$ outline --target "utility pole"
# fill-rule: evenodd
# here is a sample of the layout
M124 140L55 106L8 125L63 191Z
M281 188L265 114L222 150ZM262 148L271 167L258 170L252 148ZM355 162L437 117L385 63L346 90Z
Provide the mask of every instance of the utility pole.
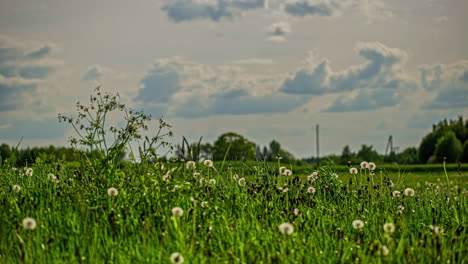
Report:
M316 153L317 167L321 166L320 165L320 161L319 148L319 124L317 124L316 127Z

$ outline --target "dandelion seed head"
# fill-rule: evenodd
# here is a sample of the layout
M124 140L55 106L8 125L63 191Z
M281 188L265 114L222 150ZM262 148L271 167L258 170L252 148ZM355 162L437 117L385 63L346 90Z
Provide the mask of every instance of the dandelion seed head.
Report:
M18 185L13 185L12 190L18 192L22 191L21 190L21 187Z
M369 170L373 170L372 171L376 169L376 164L373 162L369 162L368 165Z
M29 217L26 218L22 220L24 221L22 222L24 229L29 230L34 230L36 227L36 222L33 218Z
M291 176L292 175L292 171L288 169L287 169L284 171L284 175L287 176Z
M292 224L288 223L282 223L279 227L280 233L288 235L292 234L294 232L294 228Z
M318 173L319 172L315 171L314 172L313 171L311 175L315 177L318 177Z
M195 169L196 167L196 163L193 161L188 161L186 164L186 168L190 170L191 169Z
M284 173L287 168L283 166L279 168L280 175L281 174L285 175L284 174Z
M388 256L390 252L387 246L383 245L382 247L381 245L381 254L384 256Z
M114 197L118 195L118 190L116 188L112 187L107 190L107 194L112 197Z
M246 184L246 180L243 178L241 178L238 180L238 184L241 186L245 186Z
M301 214L300 210L297 208L296 207L293 211L294 215L297 217Z
M232 176L235 181L237 181L239 178L238 174L235 174Z
M25 173L27 177L28 176L30 177L33 176L33 169L31 168L27 168Z
M312 187L308 187L307 192L311 194L313 194L317 191L316 190L315 188L311 186Z
M184 262L184 257L179 252L175 252L173 253L172 253L170 257L171 263L176 264L180 264Z
M397 208L397 210L402 211L406 210L405 209L405 207L401 205L400 204Z
M206 160L205 160L203 164L208 167L213 167L213 161L208 159Z
M406 188L404 191L405 196L411 196L411 197L415 195L415 193L414 189L410 188Z
M52 181L56 179L56 176L54 174L50 173L48 175L48 179Z
M350 174L353 174L354 175L358 173L358 170L355 168L353 167L349 169Z
M194 172L193 175L194 178L198 178L200 175L200 173L198 172Z
M369 168L369 163L366 161L362 161L360 164L361 169L365 169Z
M176 208L173 208L171 212L172 212L172 215L177 216L182 216L184 212L182 208L178 207L174 207Z
M394 224L392 223L385 223L383 226L383 230L387 233L393 233L395 230L396 229Z
M361 220L354 220L352 223L353 228L356 230L360 230L364 228L364 222Z
M209 184L214 185L216 185L217 182L216 179L210 179L209 182Z
M171 175L170 174L166 174L162 176L162 180L165 181L169 181L171 179Z
M393 191L392 195L394 196L392 197L400 197L401 196L401 192L399 191Z

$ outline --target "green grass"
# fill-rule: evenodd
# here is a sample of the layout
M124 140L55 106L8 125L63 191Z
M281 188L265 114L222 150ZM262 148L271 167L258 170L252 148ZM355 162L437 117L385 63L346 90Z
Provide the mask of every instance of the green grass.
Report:
M197 163L198 179L181 164L168 164L146 167L139 167L128 164L110 181L100 181L86 169L65 165L58 171L50 164L39 163L33 166L34 176L19 176L21 169L14 171L4 165L0 172L0 263L170 263L170 254L180 252L187 263L445 263L467 263L467 208L466 173L459 177L457 171L450 171L448 184L444 173L379 170L368 180L369 171L364 170L350 183L347 168L320 167L317 181L308 182L306 177L314 168L293 169L293 177L278 175L278 163L257 163L225 165L221 171L221 164L215 164L215 170ZM280 234L278 226L285 222L293 224L295 232L290 235ZM27 230L21 225L25 217L33 217L38 224L35 230ZM409 186L415 190L415 196L392 197L392 191L402 191ZM351 223L358 218L366 223L362 230L354 230ZM382 226L386 223L393 223L396 227L395 233L385 233ZM240 186L233 177L234 173L247 179L247 186ZM185 211L181 217L172 216L171 209L181 207ZM120 193L115 197L110 197L107 192L108 187L116 187ZM216 184L200 183L200 177L216 180ZM58 175L59 184L49 180L47 173ZM162 180L170 168L175 168L169 181ZM316 194L307 193L308 186L316 187ZM12 191L12 185L21 185L21 192ZM430 225L442 228L443 232L433 232ZM389 249L389 255L382 255L382 245ZM331 175L336 172L340 175L337 179ZM398 206L405 209L399 212ZM391 179L393 187L388 186Z

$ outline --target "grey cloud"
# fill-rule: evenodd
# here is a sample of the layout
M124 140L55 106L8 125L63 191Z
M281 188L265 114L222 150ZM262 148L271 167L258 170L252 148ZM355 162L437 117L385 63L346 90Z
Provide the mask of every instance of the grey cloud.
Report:
M300 17L317 15L318 16L330 16L333 14L336 7L329 3L320 2L318 3L312 3L309 1L304 0L300 2L287 3L284 8L285 12L291 15Z
M49 139L63 137L66 131L66 126L63 124L59 124L55 118L42 121L15 122L13 122L10 126L6 128L0 129L0 139L12 139L19 140L22 136L26 139Z
M436 98L425 107L427 109L438 109L461 108L468 108L468 60L462 60L452 64L446 65L441 64L435 65L425 65L420 68L421 80L422 85L426 90L437 93Z
M243 11L255 9L263 8L266 0L223 0L203 1L205 2L190 0L170 0L165 3L161 9L165 12L172 21L177 22L181 22L195 20L201 20L205 19L219 22L222 18L230 19L240 15Z
M0 78L0 112L5 111L9 111L14 110L20 108L24 105L22 99L23 93L28 92L34 92L37 86L37 85L33 83L29 84L16 82L10 83L6 82L6 80Z
M145 77L141 80L142 88L137 96L134 100L145 102L158 102L167 103L170 99L172 95L182 89L179 80L179 75L175 70L161 66L155 65L155 67L148 72Z
M285 22L278 22L280 23L275 23L269 26L267 30L267 36L269 40L278 41L284 41L287 34L288 35L291 31L291 29L289 23Z
M24 66L26 67L21 67L18 72L19 76L26 79L44 79L54 70L52 67L46 66Z
M83 75L82 78L82 80L87 81L98 80L102 78L106 69L103 67L99 65L93 65L92 67L91 65Z
M36 50L29 53L25 56L28 59L38 59L43 58L50 54L52 50L52 47L47 45L41 48Z
M362 43L358 45L358 53L368 61L364 64L351 66L340 72L334 72L330 69L328 61L324 60L317 65L310 68L304 68L297 71L292 78L286 79L282 86L281 91L285 93L318 94L342 92L363 88L372 88L376 89L383 88L396 88L407 82L402 78L399 77L401 68L406 61L407 56L405 52L397 49L390 48L380 43L374 42Z
M342 96L337 99L325 112L348 112L363 111L379 109L380 108L393 106L399 103L403 96L401 93L395 91L389 90L361 90L356 97L351 99L347 96Z

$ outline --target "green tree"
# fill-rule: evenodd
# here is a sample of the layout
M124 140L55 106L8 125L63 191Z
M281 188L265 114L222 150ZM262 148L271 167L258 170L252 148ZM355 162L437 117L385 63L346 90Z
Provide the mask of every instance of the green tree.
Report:
M415 164L419 163L419 159L418 152L417 148L413 147L409 147L411 148L406 148L403 152L397 155L397 159L399 163L404 164L402 163L411 164Z
M0 145L0 156L2 161L4 161L10 158L10 157L12 153L10 148L7 144L4 144Z
M368 146L364 144L363 144L357 154L358 159L365 161L375 161L373 162L380 160L380 157L377 151L373 150L373 146Z
M463 150L462 157L460 159L461 162L466 162L464 163L468 162L468 139L463 145Z
M254 143L246 139L242 136L233 132L229 132L222 135L215 141L213 148L213 160L223 160L226 153L228 152L227 159L230 160L255 160L256 156L256 147Z
M436 161L443 161L445 156L447 162L455 162L459 159L462 154L463 148L461 142L457 139L456 134L452 131L447 131L444 136L441 137L438 141L435 148L435 153Z

